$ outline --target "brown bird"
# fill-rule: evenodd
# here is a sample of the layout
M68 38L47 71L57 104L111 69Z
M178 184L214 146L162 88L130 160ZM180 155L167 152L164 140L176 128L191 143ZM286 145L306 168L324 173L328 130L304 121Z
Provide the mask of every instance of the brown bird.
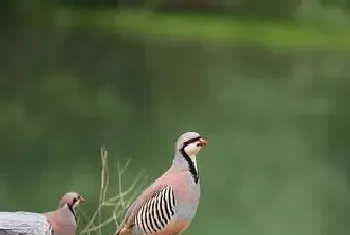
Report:
M115 235L177 235L181 234L187 229L196 213L199 202L200 194L200 189L199 174L197 164L197 155L203 147L207 145L207 141L202 138L197 132L187 132L179 137L175 145L175 154L171 167L137 198L135 202L128 209L120 228Z
M42 213L46 216L51 227L51 229L54 235L75 235L77 226L76 208L80 203L84 203L87 201L81 196L75 192L67 192L62 198L59 202L58 210Z

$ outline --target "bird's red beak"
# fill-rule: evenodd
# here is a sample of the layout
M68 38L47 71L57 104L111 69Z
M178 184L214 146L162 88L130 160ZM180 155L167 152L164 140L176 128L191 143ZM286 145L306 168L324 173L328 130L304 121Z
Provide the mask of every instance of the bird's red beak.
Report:
M204 147L205 146L209 143L204 139L202 137L199 141L200 146Z
M86 201L87 200L83 197L80 197L79 202L80 203L85 203Z

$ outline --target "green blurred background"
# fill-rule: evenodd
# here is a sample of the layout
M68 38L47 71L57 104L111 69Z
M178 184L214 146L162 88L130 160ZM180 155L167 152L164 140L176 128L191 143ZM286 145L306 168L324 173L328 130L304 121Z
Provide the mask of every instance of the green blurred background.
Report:
M202 197L197 216L186 234L295 235L344 235L350 233L349 145L350 129L349 94L350 32L350 0L344 0L86 0L14 0L0 2L0 149L1 153L0 190L0 210L48 211L56 208L58 200L65 191L75 190L87 197L89 203L81 207L90 215L97 205L100 180L100 167L99 148L103 143L108 147L110 170L114 179L110 188L112 195L118 190L116 163L132 159L123 181L125 187L130 185L138 171L145 168L151 181L169 167L173 156L173 144L177 137L185 131L199 131L210 143L198 157L202 180ZM104 233L109 234L115 230L112 225Z

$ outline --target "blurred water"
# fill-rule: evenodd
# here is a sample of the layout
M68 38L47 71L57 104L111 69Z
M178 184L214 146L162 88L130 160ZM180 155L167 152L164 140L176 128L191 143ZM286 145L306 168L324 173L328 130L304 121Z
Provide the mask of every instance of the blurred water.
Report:
M143 38L119 35L101 30L55 28L50 30L23 30L6 35L1 41L0 86L0 150L2 154L0 177L0 209L42 211L53 209L62 193L69 190L79 191L90 200L84 210L91 211L96 205L98 196L100 163L98 148L104 143L108 148L111 171L116 175L116 162L131 158L132 162L125 176L125 185L130 184L135 174L143 168L152 180L168 167L173 155L173 142L183 132L190 130L198 131L209 140L209 146L198 156L202 179L202 198L198 214L187 234L301 234L348 234L350 192L348 187L349 151L348 143L350 124L348 105L349 95L348 91L349 57L346 53L333 51L286 51L262 47L242 48L193 42L163 41L158 38Z

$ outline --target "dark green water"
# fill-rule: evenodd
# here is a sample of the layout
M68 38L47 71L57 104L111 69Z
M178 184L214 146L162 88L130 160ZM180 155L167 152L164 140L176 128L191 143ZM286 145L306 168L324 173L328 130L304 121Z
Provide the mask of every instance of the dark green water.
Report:
M200 155L198 160L202 178L202 198L198 214L187 234L295 235L348 234L350 213L349 171L350 167L348 142L350 134L349 104L349 55L341 52L285 51L263 48L239 48L192 42L163 41L157 38L149 39L121 36L100 30L92 31L77 29L54 28L45 32L34 29L15 31L5 35L0 42L1 51L0 76L0 150L1 154L0 189L0 210L15 210L45 211L55 208L62 193L71 190L79 191L90 200L83 210L90 212L96 205L98 197L100 162L98 149L103 143L108 147L111 176L116 175L116 163L131 158L132 162L124 178L126 186L131 183L134 175L143 168L152 180L170 166L173 154L173 143L180 133L191 130L198 131L209 140L209 145ZM118 188L115 181L111 186L112 194Z

